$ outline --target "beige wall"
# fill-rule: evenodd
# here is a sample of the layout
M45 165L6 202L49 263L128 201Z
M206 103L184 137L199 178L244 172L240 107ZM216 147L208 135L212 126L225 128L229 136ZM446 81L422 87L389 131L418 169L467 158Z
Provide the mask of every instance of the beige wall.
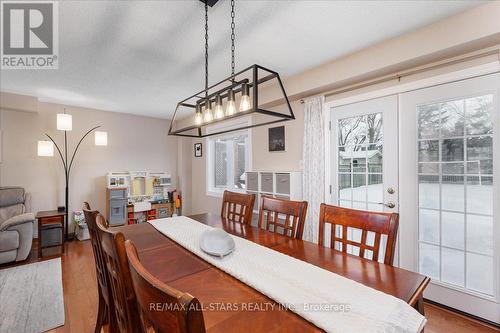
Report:
M92 207L105 212L105 174L110 171L131 171L138 170L171 172L174 182L177 178L177 138L167 136L169 122L167 120L79 108L68 106L66 111L73 115L73 131L68 132L69 146L72 150L85 131L96 125L102 125L102 130L108 131L108 146L94 146L94 135L89 135L80 147L71 172L70 193L70 210L80 209L82 201L89 201ZM44 132L49 133L59 143L63 143L63 132L56 131L56 114L63 112L63 105L39 102L37 112L26 112L0 109L0 124L2 132L2 161L0 165L0 182L2 186L14 185L23 186L31 195L31 203L32 211L55 209L59 205L64 205L64 178L63 169L59 157L37 157L37 140L44 140Z

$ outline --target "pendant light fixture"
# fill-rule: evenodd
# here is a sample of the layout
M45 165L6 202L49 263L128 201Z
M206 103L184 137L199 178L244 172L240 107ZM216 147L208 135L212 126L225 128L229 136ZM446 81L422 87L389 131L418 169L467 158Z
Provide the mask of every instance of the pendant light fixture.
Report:
M231 76L209 87L208 78L208 6L213 6L218 0L199 0L204 3L205 11L205 89L185 99L178 103L170 124L169 135L192 137L204 137L291 120L295 118L278 72L271 70L255 64L239 72L235 73L235 0L231 0ZM282 101L286 107L276 110L267 110L258 98L263 93L274 96L279 95L277 99ZM219 126L219 124L231 120L230 125Z

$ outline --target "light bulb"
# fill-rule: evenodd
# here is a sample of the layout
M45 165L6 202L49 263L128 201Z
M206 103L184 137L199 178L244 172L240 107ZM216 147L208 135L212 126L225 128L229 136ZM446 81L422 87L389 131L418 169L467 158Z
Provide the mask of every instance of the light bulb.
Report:
M236 112L236 108L234 91L231 88L228 93L228 101L226 105L226 115L229 116L234 115Z
M240 102L240 112L245 111L247 111L251 109L251 105L250 98L248 95L243 95Z
M224 117L224 113L222 105L222 99L220 95L217 95L216 98L215 106L214 111L214 115L215 119L220 119Z
M203 118L201 109L201 105L199 104L197 104L196 107L195 120L195 124L197 125L201 125L203 122Z
M195 117L195 124L197 125L201 125L203 121L203 118L201 112L196 112Z
M208 99L205 104L204 119L204 121L205 123L210 122L213 120L213 116L211 108L211 103Z
M247 111L251 109L251 103L249 93L249 88L247 83L243 83L242 86L242 96L240 102L240 106L239 110L240 112Z

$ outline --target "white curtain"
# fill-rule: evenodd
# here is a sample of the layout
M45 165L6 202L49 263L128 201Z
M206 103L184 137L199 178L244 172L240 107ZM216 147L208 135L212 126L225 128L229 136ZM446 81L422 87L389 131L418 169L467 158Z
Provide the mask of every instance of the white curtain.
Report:
M303 200L308 201L308 210L304 228L303 240L317 242L318 238L319 224L319 216L320 204L324 202L325 184L325 158L324 154L325 144L324 121L323 112L324 96L318 96L305 100L304 119L303 161Z

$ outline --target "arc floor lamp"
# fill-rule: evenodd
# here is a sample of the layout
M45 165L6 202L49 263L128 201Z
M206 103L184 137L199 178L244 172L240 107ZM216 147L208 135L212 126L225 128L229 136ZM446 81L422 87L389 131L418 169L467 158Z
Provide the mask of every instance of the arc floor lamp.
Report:
M94 132L95 138L95 146L107 146L107 132L101 131L95 131L102 126L96 126L87 131L81 138L72 153L68 156L68 145L67 132L72 130L72 115L65 113L57 114L57 130L64 131L64 141L63 152L59 147L54 139L49 134L45 134L49 140L44 140L38 141L38 145L37 150L38 156L44 156L49 157L54 156L54 146L55 146L61 159L65 174L65 239L68 240L69 208L68 210L69 196L69 187L70 173L75 157L82 142L90 133ZM67 158L71 155L70 159Z

